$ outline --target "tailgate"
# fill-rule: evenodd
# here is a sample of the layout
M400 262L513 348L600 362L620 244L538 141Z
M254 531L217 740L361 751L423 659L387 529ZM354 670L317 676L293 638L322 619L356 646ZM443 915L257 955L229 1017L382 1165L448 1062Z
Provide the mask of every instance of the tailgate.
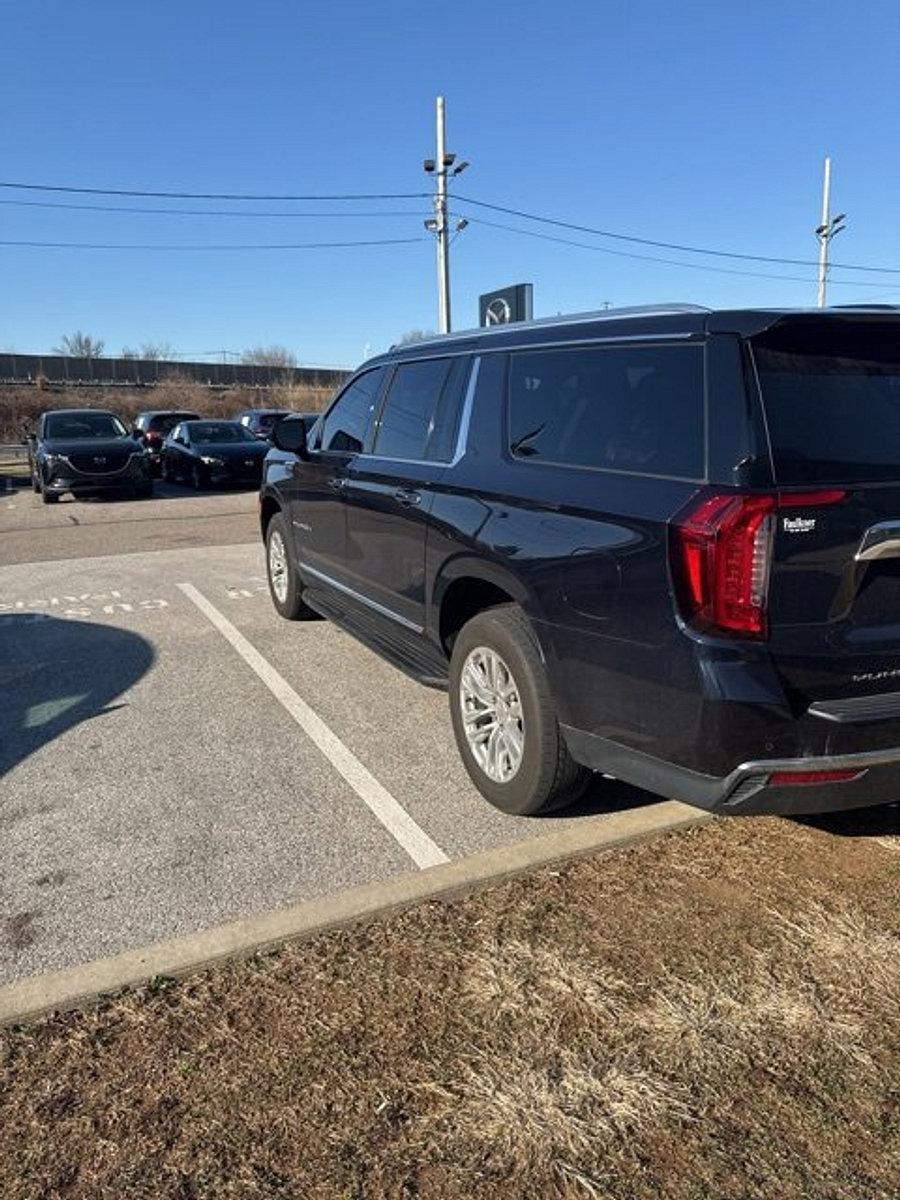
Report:
M769 588L770 648L776 668L799 705L846 699L843 718L838 704L831 719L863 719L866 697L883 697L867 704L871 715L900 717L900 313L786 318L750 342L768 430L775 478L790 507L781 509L775 522Z

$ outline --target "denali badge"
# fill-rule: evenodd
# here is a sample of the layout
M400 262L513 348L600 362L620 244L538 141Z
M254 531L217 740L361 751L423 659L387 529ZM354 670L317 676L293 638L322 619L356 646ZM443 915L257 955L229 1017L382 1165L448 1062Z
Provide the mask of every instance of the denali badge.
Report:
M815 528L816 522L816 518L792 517L783 517L783 528L786 533L806 533L810 532Z
M890 679L895 679L900 676L900 669L895 668L877 671L866 672L852 675L851 679L853 683L874 682Z

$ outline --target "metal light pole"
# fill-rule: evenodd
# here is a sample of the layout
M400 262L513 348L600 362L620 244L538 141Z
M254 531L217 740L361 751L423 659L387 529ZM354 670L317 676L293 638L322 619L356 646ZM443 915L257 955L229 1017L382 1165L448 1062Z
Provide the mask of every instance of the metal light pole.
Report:
M826 304L827 277L829 264L828 255L830 241L844 228L845 214L839 214L833 221L830 217L831 159L826 157L824 165L823 193L821 223L815 230L819 243L819 256L817 302L817 307L824 308Z
M449 254L450 236L448 213L448 178L459 174L469 166L467 161L454 166L457 157L446 150L445 102L443 96L438 96L436 103L436 158L425 160L424 167L426 173L433 173L436 178L436 190L433 202L435 215L433 219L426 221L426 229L436 234L439 332L446 333L451 331L451 310ZM457 232L464 228L467 222L461 221L456 225Z
M435 204L437 257L439 332L448 333L451 328L451 309L449 267L449 243L447 225L447 168L445 164L446 152L445 123L445 104L443 96L438 96L436 107L436 137L437 189L434 204Z

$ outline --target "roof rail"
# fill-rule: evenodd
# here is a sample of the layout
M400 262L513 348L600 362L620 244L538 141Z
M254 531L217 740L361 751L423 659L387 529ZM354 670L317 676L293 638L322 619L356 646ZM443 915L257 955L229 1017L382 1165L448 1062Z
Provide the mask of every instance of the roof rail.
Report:
M445 334L439 334L414 342L416 346L451 339L460 339L493 335L505 331L512 326L516 328L549 327L570 324L622 319L634 316L659 316L689 313L708 313L713 311L705 306L683 303L667 303L607 309L555 316L484 327L476 327ZM390 346L390 352L400 348L400 343Z

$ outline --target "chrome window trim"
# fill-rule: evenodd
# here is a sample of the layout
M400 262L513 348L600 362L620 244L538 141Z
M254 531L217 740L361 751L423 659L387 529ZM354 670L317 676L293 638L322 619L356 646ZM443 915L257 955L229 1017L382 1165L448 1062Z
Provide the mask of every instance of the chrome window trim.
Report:
M298 565L301 572L311 575L337 590L343 593L416 633L421 634L424 627L415 623L344 584L337 581L325 573L299 561Z

